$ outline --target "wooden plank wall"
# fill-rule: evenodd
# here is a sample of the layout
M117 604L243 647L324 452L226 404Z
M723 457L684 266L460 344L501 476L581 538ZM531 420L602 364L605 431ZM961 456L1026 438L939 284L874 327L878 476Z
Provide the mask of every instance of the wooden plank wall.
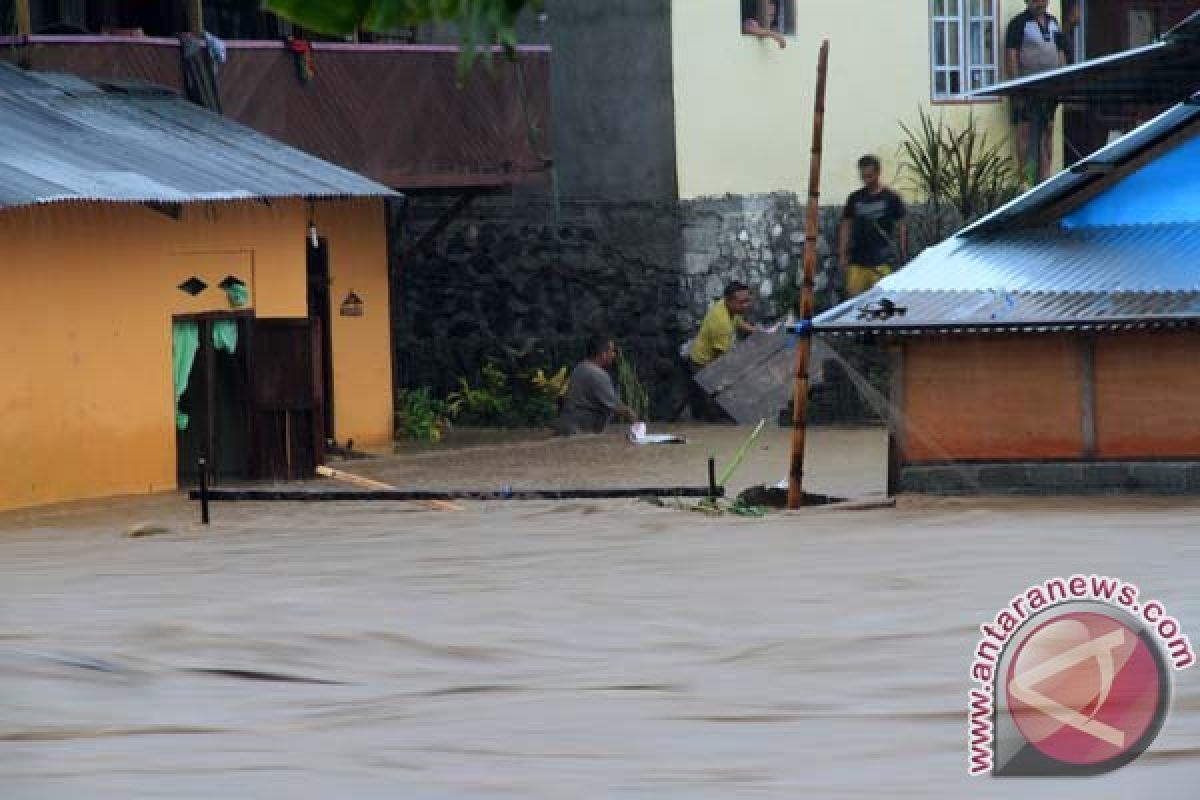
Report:
M1015 461L1121 459L1200 458L1200 332L1192 331L1116 332L1094 336L1060 335L921 337L905 342L898 397L903 408L894 433L904 465L956 461Z

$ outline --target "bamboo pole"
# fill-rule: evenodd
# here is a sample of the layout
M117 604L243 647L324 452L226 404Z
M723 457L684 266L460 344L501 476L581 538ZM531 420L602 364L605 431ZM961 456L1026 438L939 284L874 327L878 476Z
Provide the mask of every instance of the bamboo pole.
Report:
M804 259L804 275L798 301L800 336L797 348L793 401L793 431L791 465L789 476L788 509L798 509L804 504L803 484L808 392L808 370L811 346L811 322L814 310L814 289L817 261L817 239L819 228L819 201L829 43L826 39L820 49L818 61L807 208Z
M32 32L31 17L29 0L16 0L14 9L16 30L19 35L30 35Z

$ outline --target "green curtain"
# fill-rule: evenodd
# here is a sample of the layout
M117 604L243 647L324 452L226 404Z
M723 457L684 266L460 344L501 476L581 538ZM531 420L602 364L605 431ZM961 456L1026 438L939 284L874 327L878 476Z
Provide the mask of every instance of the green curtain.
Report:
M246 306L249 301L249 291L245 284L240 281L231 281L225 289L228 301L233 308L240 308Z
M218 351L225 351L231 354L235 353L238 341L238 326L236 320L221 319L212 322L212 335L214 348Z
M178 430L187 430L190 418L179 409L179 401L186 390L199 345L199 327L196 321L174 322L172 332L173 344L172 353L176 426Z

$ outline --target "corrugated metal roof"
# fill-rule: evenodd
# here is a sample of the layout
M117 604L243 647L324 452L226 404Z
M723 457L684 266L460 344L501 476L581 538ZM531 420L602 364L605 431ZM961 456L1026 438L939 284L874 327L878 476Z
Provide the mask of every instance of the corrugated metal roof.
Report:
M107 89L70 77L24 72L0 63L0 170L0 208L77 200L168 203L255 198L393 196L397 193L378 183L290 147L202 109L169 92L155 89Z
M1200 225L1165 225L1059 230L1022 231L992 236L956 237L928 250L910 266L880 282L874 289L817 317L815 327L822 333L903 333L994 329L1005 330L1046 330L1067 328L1154 325L1200 322ZM888 303L904 311L887 316L884 306Z
M959 237L1004 229L1024 222L1055 203L1093 184L1114 184L1124 176L1120 168L1145 151L1185 128L1200 125L1200 94L1194 94L1188 102L1178 104L1126 135L974 223L960 232Z
M920 255L910 266L883 280L879 287L895 291L1141 292L1200 291L1200 224L1080 228L1071 230L1041 229L986 236L952 238Z
M977 97L996 97L1014 95L1037 95L1054 98L1061 102L1152 103L1178 102L1196 90L1195 78L1200 62L1200 50L1195 46L1200 34L1200 12L1195 12L1157 41L1147 45L993 85L971 93Z

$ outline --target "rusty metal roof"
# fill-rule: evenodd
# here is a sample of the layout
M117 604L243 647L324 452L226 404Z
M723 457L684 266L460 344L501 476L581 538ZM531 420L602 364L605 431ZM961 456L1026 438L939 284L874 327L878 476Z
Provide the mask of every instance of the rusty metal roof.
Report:
M295 56L279 41L228 41L228 61L219 67L216 78L222 110L227 117L287 144L400 190L494 187L543 182L547 175L552 140L550 105L550 53L547 47L520 47L517 63L501 57L463 77L458 74L458 51L455 47L314 42L315 73L309 82L298 77ZM140 80L182 92L184 85L178 40L147 37L91 36L0 37L0 61L22 59L38 70L74 74L91 81Z
M79 200L171 203L255 198L389 196L397 194L381 184L307 154L198 107L171 92L147 86L105 86L88 83L72 76L30 73L0 63L0 208Z
M820 333L881 333L894 334L1155 327L1200 323L1200 225L1150 225L1068 230L1050 229L971 237L955 237L925 252L907 268L881 281L874 289L819 316L814 323Z

